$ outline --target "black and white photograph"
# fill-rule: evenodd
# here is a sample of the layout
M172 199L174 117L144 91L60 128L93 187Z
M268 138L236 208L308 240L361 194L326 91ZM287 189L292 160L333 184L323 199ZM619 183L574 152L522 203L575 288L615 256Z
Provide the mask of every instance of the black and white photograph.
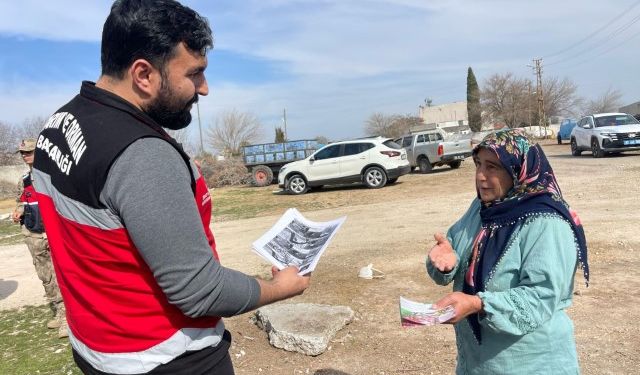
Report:
M270 230L253 244L254 249L257 253L280 269L293 265L298 267L301 275L311 272L315 267L320 257L339 228L347 217L343 217L329 222L317 223L305 219L295 208L288 210Z

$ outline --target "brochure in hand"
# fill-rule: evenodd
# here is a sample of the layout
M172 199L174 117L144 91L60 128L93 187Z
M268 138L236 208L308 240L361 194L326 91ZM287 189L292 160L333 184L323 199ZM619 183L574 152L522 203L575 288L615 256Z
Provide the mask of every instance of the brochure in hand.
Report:
M285 268L290 265L298 266L300 275L304 275L314 270L320 257L346 218L342 217L328 222L315 222L308 220L295 208L289 208L271 229L253 243L253 250L259 255L280 269Z
M441 309L436 309L432 307L432 304L427 304L413 301L400 297L400 310L401 322L403 327L423 326L431 326L443 323L454 317L455 313L452 305Z

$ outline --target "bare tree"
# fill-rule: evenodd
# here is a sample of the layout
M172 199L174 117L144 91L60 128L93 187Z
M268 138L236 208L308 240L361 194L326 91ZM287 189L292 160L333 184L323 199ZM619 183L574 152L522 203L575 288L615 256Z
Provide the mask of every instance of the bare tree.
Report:
M390 135L386 135L390 138L396 138L409 133L412 126L420 124L423 122L423 118L409 114L405 115L395 115L392 123Z
M16 127L16 135L19 139L23 139L30 138L36 139L41 131L46 122L48 118L40 116L25 119L19 127Z
M14 164L17 160L14 153L17 148L18 139L17 138L13 127L7 123L0 121L0 165Z
M405 115L386 115L378 112L371 115L365 122L365 134L369 136L380 136L392 138L397 138L409 132L411 126L422 122L421 118L409 114Z
M503 122L510 127L514 127L532 123L532 96L530 92L531 81L526 79L520 79L513 76L511 72L504 74L494 74L487 79L481 92L481 99L485 114L490 121L498 121Z
M583 113L587 114L596 113L617 112L621 106L621 102L622 94L617 90L609 88L605 93L593 100L588 100L585 104L583 108Z
M255 115L248 113L243 113L234 109L223 113L220 117L216 119L215 126L207 128L207 136L209 144L216 150L224 155L233 156L237 156L241 154L241 150L243 146L256 142L262 138L262 127L259 121Z
M577 96L577 86L574 82L567 78L560 80L556 77L552 77L543 81L543 85L545 112L547 116L576 116L583 105L583 99Z
M364 129L367 136L386 136L390 133L392 124L394 120L393 116L386 115L380 112L376 112L369 116L365 123Z
M314 138L319 144L326 145L330 143L328 138L325 136L323 136L319 135Z
M189 132L188 128L182 128L184 129L174 130L166 129L167 133L173 137L183 148L183 149L188 155L193 156L198 155L198 151L196 146L194 142L190 139Z

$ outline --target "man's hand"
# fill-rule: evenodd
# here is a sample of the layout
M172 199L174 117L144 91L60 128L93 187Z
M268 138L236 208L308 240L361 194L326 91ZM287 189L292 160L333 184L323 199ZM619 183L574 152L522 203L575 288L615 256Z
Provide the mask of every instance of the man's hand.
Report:
M282 270L278 270L275 266L271 268L273 279L269 281L262 280L258 280L261 287L261 292L259 306L265 305L302 294L310 285L310 274L303 276L298 275L299 269L293 265Z
M456 265L457 261L457 257L450 243L442 233L436 233L434 237L437 243L429 252L428 256L432 265L442 273L449 273Z
M12 212L12 218L13 222L18 223L20 220L21 213L17 210L14 210L13 214Z
M483 311L482 301L477 295L470 295L460 292L454 292L449 294L436 302L433 307L440 309L451 305L454 309L455 313L454 317L444 323L453 324L458 322L465 318L469 315Z

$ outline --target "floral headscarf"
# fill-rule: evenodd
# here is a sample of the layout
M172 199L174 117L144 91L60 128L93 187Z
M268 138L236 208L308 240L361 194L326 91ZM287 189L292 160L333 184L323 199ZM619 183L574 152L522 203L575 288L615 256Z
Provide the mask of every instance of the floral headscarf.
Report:
M564 200L552 169L541 147L531 142L523 131L515 129L494 132L487 136L473 151L474 156L482 149L488 149L496 155L501 164L513 179L513 186L502 199L491 202L483 203L480 212L482 226L474 241L472 257L465 279L463 291L469 294L485 291L485 285L501 256L508 246L508 242L514 231L526 218L544 214L556 214L561 216L571 225L577 244L578 259L583 269L585 281L588 287L589 275L586 240L582 226L577 215ZM480 342L480 334L477 313L468 318L476 337Z

